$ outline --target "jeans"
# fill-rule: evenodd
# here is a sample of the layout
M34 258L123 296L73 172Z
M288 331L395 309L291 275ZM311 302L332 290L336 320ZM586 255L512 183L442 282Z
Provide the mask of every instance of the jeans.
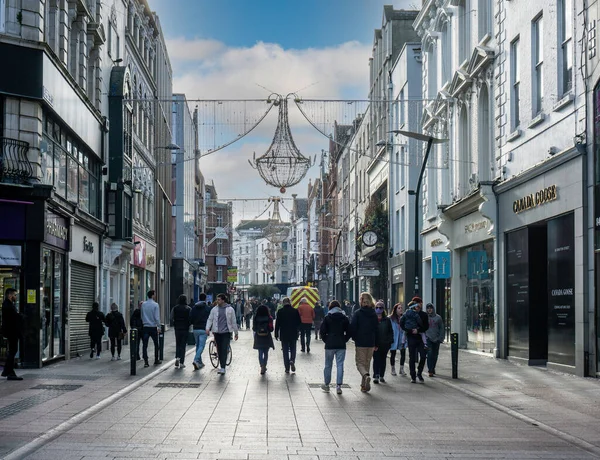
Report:
M408 335L409 361L409 367L410 371L411 379L415 380L417 375L421 375L425 364L426 358L426 353L424 349L423 341L420 334L415 335ZM417 370L415 370L417 358L419 358L418 366Z
M143 355L144 362L148 362L148 355L147 350L148 346L149 338L153 338L152 339L154 346L155 361L158 361L159 354L158 337L158 331L156 327L143 327L143 349L142 347Z
M322 322L321 320L316 320L314 321L315 335L315 339L318 339L319 337L320 329Z
M306 324L302 323L300 327L300 331L301 347L302 351L306 350L308 351L310 350L311 334L312 328L312 324Z
M118 356L122 355L121 354L122 346L122 341L123 340L118 337L110 337L111 350L111 354L114 358L115 352L115 346L117 351Z
M225 369L227 360L228 350L230 344L231 336L229 332L225 333L213 333L217 349L220 364L220 368Z
M180 363L183 364L185 358L187 341L189 330L187 329L175 329L176 349L175 357L180 359Z
M428 347L427 358L427 366L429 372L435 373L435 370L439 354L440 344L439 342L433 342L427 338Z
M325 349L325 356L324 379L324 383L328 386L331 382L333 361L335 356L337 370L336 381L337 385L343 385L344 364L346 352L346 349Z
M404 366L406 357L406 348L401 348L400 351L400 366ZM397 350L391 350L390 353L390 364L391 366L395 366L395 361Z
M384 377L386 368L387 358L387 353L390 349L388 348L377 347L379 348L374 352L373 357L373 375L381 378Z
M197 364L202 364L201 356L205 347L206 341L207 341L207 337L206 333L204 329L194 329L193 332L195 340L196 352L194 360Z
M295 362L296 354L296 341L287 342L285 341L281 341L282 347L284 363L285 370L288 371L290 370L290 362Z
M259 364L261 366L267 367L269 348L267 347L264 348L258 348L258 352Z

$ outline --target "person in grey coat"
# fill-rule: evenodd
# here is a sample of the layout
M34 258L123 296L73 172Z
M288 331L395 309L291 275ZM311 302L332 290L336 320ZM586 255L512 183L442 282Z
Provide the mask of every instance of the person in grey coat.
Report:
M436 313L433 304L429 303L425 306L429 321L429 327L426 332L428 350L427 353L427 362L429 377L433 377L435 374L435 368L438 360L440 344L443 343L445 334L444 325L441 316Z

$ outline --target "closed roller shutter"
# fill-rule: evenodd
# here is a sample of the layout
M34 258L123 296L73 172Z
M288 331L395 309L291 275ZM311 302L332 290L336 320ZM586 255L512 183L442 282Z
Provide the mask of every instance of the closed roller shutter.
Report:
M70 350L71 357L77 356L77 353L82 354L89 353L90 341L88 333L89 325L85 320L87 313L92 309L92 305L96 298L95 292L96 280L96 267L83 264L73 261L71 265L70 304L69 320Z

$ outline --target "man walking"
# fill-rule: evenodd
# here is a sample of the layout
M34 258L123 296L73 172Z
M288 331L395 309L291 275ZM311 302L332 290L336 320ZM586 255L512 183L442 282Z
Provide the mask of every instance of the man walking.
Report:
M436 373L435 370L439 354L440 345L444 340L444 326L442 318L436 312L433 304L429 303L426 306L426 310L428 317L428 322L429 326L426 332L428 349L427 354L427 364L429 377L433 377Z
M207 338L206 329L206 324L211 310L206 301L206 293L200 293L199 297L199 301L195 304L190 313L190 321L192 325L196 348L196 352L193 364L195 370L199 370L205 366L202 361L201 356L205 346Z
M407 311L412 307L419 317L417 321L416 327L407 327L407 312L400 318L400 327L405 331L407 339L409 352L409 366L411 378L411 383L416 383L417 378L422 384L424 381L422 373L425 363L426 357L423 340L421 334L425 333L429 327L428 315L422 311L422 300L416 296L409 304ZM418 356L419 357L418 368L416 363Z
M141 306L142 302L140 302L133 312L130 319L130 327L137 330L136 351L136 360L141 360L140 351L140 344L142 340L143 334L143 323L141 317Z
M223 376L226 372L226 367L228 351L232 332L235 334L235 340L238 340L238 330L234 308L228 304L226 295L221 293L217 295L217 306L210 311L206 326L206 335L209 336L211 330L213 332L220 364L220 367L217 373Z
M315 318L315 314L314 310L310 305L306 297L302 297L299 304L298 308L298 312L300 316L301 320L300 332L301 346L301 352L305 352L310 353L310 348L311 336L313 321Z
M350 337L350 323L346 315L342 310L340 304L337 300L333 300L329 306L329 310L322 323L319 331L321 338L325 345L325 353L324 384L321 388L326 392L330 390L329 386L331 382L333 360L335 356L337 369L336 382L336 390L337 394L342 394L342 389L344 369L344 364L346 352L346 344Z
M178 304L171 310L171 316L175 330L176 348L176 355L175 368L180 368L182 369L186 367L184 363L185 359L187 340L189 332L190 320L190 308L187 304L187 297L184 295L180 295L178 299Z
M155 300L155 290L149 290L147 294L147 300L141 304L141 315L143 327L143 351L144 367L149 367L148 355L147 351L149 339L152 338L154 346L154 351L155 359L154 364L159 366L162 362L159 358L159 354L158 335L161 329L161 326L159 310L159 305Z
M7 354L4 369L1 375L9 380L23 380L23 378L15 374L15 357L18 349L19 339L22 339L23 317L17 310L15 304L17 297L17 291L11 287L5 290L5 297L2 306L2 335L7 339Z
M283 300L283 306L277 313L275 327L275 340L281 340L285 371L287 373L296 371L295 363L296 351L296 345L298 338L298 330L301 324L300 313L292 307L290 299L286 296Z

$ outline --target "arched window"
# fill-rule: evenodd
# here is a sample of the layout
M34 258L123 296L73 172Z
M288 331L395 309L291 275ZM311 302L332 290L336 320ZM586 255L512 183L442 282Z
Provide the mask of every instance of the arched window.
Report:
M489 92L487 87L484 83L480 91L478 105L478 163L479 181L489 180L492 176L491 171L491 152L490 113Z

